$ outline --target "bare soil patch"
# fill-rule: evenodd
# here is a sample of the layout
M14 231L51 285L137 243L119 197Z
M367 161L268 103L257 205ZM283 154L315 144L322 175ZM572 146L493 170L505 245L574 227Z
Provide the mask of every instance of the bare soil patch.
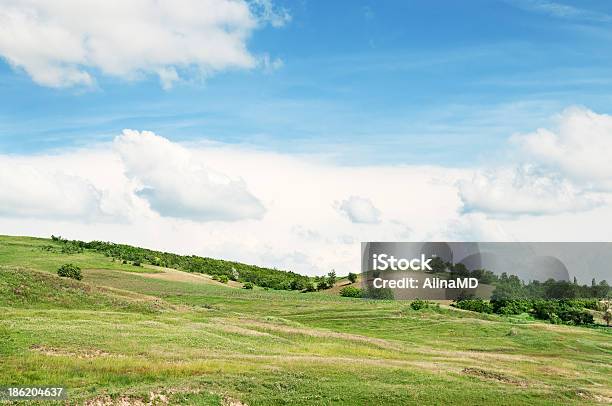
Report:
M461 371L465 374L499 382L521 386L527 386L526 382L518 380L500 373L486 370L478 368L465 368Z

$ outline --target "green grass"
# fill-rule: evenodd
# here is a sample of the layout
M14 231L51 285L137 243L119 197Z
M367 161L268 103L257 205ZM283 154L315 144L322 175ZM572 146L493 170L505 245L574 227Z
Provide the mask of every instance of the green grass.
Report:
M66 254L40 249L52 241L19 237L0 237L0 385L66 384L73 404L94 398L109 401L147 399L153 394L160 403L225 405L234 399L249 405L288 404L484 404L594 404L612 399L612 336L610 329L558 326L525 319L478 314L444 307L413 311L406 302L373 301L345 298L319 293L235 289L222 286L160 280L134 273L131 265L125 266L93 252ZM55 269L64 262L72 262L84 269L81 283L54 276Z

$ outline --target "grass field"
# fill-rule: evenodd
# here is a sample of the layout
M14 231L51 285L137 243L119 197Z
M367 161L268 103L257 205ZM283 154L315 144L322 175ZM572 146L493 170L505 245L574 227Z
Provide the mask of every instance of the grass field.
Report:
M348 405L373 404L500 404L599 404L612 402L612 329L552 325L520 317L511 318L467 312L443 306L413 311L407 302L352 299L325 293L300 293L292 291L248 290L221 284L202 276L185 277L172 271L126 266L94 252L64 254L48 247L57 243L44 239L0 236L0 385L63 385L69 388L69 402L77 404L204 404L209 405L327 404ZM57 267L70 261L84 269L81 282L56 277Z

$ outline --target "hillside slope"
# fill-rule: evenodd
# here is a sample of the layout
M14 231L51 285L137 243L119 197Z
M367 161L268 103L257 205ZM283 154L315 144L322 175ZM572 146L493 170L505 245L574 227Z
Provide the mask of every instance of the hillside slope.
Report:
M483 404L598 404L612 401L612 336L610 329L561 326L514 318L459 311L443 306L414 311L406 302L354 300L321 293L303 294L293 291L235 289L223 285L141 276L141 272L158 271L115 262L97 252L67 254L40 249L48 240L3 237L0 241L0 385L67 385L71 402L95 404L132 403L153 401L158 404L243 404L254 405L283 404ZM82 282L60 279L50 271L63 262L77 263L84 269Z

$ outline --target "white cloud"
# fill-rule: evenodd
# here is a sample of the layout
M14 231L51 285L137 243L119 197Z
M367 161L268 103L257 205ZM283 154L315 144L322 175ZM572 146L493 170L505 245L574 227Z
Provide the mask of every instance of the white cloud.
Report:
M105 144L78 150L70 150L53 155L14 156L7 171L15 184L35 187L41 192L32 199L42 208L52 206L58 176L79 178L78 183L91 185L101 197L80 208L72 206L32 219L21 207L27 203L22 190L14 191L18 198L0 214L0 228L3 233L46 236L53 234L86 240L97 239L128 243L175 252L231 259L311 274L323 274L333 268L340 272L357 271L359 266L359 242L370 240L406 240L409 228L411 239L425 238L458 216L459 201L454 184L466 171L433 167L343 167L317 157L306 157L266 152L219 144L192 145L188 148L152 134L129 132L120 136L113 145ZM252 195L265 204L267 214L258 220L215 221L207 222L189 220L195 216L209 216L210 210L229 210L234 217L251 211L224 198L212 202L208 192L219 195L214 189L218 181L242 178ZM400 187L392 193L377 193L376 206L389 220L374 224L353 223L340 216L333 203L362 195L364 190L392 190L402 184L410 184L410 191ZM10 171L16 163L53 175L53 187L42 188L20 171ZM98 210L103 214L92 219L87 218L87 213ZM414 199L413 195L432 196L432 200ZM148 194L137 193L144 185L150 188ZM183 196L188 192L197 198L189 200ZM0 201L7 199L0 193ZM215 181L201 183L202 179Z
M337 204L338 210L345 214L351 222L356 223L375 224L380 222L380 211L372 203L370 199L357 196L350 196L350 197Z
M151 132L144 131L124 130L123 134L115 139L114 145L123 162L127 177L138 184L138 195L148 201L152 209L164 216L189 219L199 221L232 221L246 219L260 219L265 212L262 203L248 191L245 182L239 179L232 179L203 165L202 161L193 156L189 150Z
M574 107L565 110L558 118L558 126L555 130L540 129L528 134L514 136L512 140L521 150L529 160L536 160L539 164L547 166L576 182L597 188L612 189L612 116L595 113L587 109Z
M45 218L91 220L101 215L100 207L102 194L95 186L81 178L58 172L48 172L10 158L0 157L0 215L25 218Z
M600 225L612 217L612 204L593 207L597 202L610 203L609 195L585 190L560 174L540 167L484 171L433 166L343 166L322 157L274 153L215 143L183 145L149 133L130 131L118 137L116 142L49 155L0 157L0 229L2 233L47 236L53 233L84 240L108 240L187 254L196 254L288 269L307 274L323 274L333 268L343 274L360 269L359 246L360 241L485 240L603 241L612 239L612 228ZM360 219L379 219L374 223L354 223L347 220L347 211L338 212L342 203L352 210L351 196L368 202L366 211L378 211L378 216L364 215ZM248 219L258 212L256 201L266 207L266 215L257 220ZM212 218L236 221L193 221ZM78 197L67 203L65 195Z
M181 77L180 73L194 70L204 75L230 68L251 68L257 65L257 59L247 50L247 40L254 30L266 23L278 28L291 20L287 10L275 8L270 0L257 0L249 2L242 0L144 0L126 2L103 0L0 0L0 54L14 66L24 69L38 84L55 87L90 85L94 82L93 73L97 72L130 80L148 74L158 75L163 86L168 88Z
M277 70L283 68L284 64L283 60L279 58L272 59L268 53L261 55L259 62L263 69L267 73L271 73Z
M471 180L463 180L458 183L459 193L462 200L464 212L479 212L497 216L512 215L539 215L586 210L591 209L602 203L599 199L591 194L581 190L565 179L549 174L543 173L531 166L508 168L477 172Z
M265 22L269 22L273 27L281 27L285 25L291 21L292 17L286 9L282 8L275 7L271 0L251 0L250 5L255 14L260 16L260 19Z

